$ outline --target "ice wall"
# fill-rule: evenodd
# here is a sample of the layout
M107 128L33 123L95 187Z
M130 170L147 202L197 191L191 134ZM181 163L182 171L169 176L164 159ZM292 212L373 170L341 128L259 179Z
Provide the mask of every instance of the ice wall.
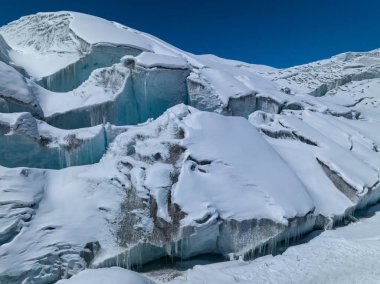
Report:
M16 167L26 167L37 168L58 169L73 166L97 163L106 151L108 144L112 141L116 134L125 130L122 128L115 130L109 125L105 127L100 125L96 127L86 129L80 129L73 131L66 131L52 127L41 121L37 121L32 117L26 113L21 114L15 113L10 114L2 114L0 117L0 165L11 168Z
M110 86L117 76L121 76L114 88L113 94L104 101L85 106L79 107L51 115L46 117L46 121L50 124L60 128L69 129L92 126L108 122L115 125L135 124L144 122L150 118L155 118L162 114L166 109L180 103L187 103L188 99L186 80L190 70L184 69L177 69L156 67L152 68L148 68L140 66L131 61L125 60L122 64L127 67L129 71L124 71L118 74L110 72L98 82L106 87ZM91 88L87 91L85 88L92 81L87 81L75 92L79 93L83 88L85 93L91 95Z
M100 68L108 67L119 62L122 57L126 55L130 55L135 56L142 52L141 50L134 48L123 46L102 45L100 44L91 46L90 50L77 61L60 70L55 73L43 78L37 80L38 84L47 89L56 92L67 92L73 90L81 85L85 81L86 81L94 70Z

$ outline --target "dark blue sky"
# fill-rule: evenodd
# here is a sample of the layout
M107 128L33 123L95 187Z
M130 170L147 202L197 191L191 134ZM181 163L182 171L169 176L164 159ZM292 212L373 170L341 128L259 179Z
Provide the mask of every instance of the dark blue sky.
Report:
M0 0L0 26L25 15L41 11L73 10L100 16L152 34L180 48L197 54L212 53L222 57L278 67L286 67L325 58L344 51L366 51L380 47L380 1L374 0L250 0L110 0L103 1L90 0Z

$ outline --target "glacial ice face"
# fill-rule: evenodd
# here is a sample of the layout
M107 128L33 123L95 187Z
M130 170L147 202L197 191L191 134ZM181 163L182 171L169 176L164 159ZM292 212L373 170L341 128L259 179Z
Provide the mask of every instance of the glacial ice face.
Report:
M335 230L328 230L306 243L288 248L283 254L274 256L267 256L251 261L244 262L240 260L203 265L198 265L184 272L181 276L165 283L174 284L180 284L205 283L214 284L282 283L286 284L295 283L328 283L332 282L341 284L350 283L375 283L379 280L377 276L380 271L378 255L380 251L378 240L380 233L380 221L379 208L377 205L373 212L374 216ZM152 272L150 276L156 276ZM270 273L267 272L270 267Z
M79 87L71 92L65 93L49 93L41 97L41 102L42 106L45 110L46 121L50 124L60 128L71 129L93 126L104 123L109 122L116 124L126 124L130 118L130 122L136 123L133 113L127 113L126 110L130 108L134 111L133 107L136 105L132 102L128 102L131 100L130 96L132 89L130 82L128 69L118 64L108 68L99 69L93 72L90 78ZM57 104L57 100L64 102L64 108Z
M108 145L118 133L124 131L124 127L116 127L109 125L73 130L64 130L55 128L41 121L36 120L28 113L13 113L11 114L0 114L0 165L8 167L27 167L57 169L73 166L88 164L92 164L98 162L106 150Z
M132 80L133 84L133 95L136 101L136 107L138 114L138 122L146 121L149 118L156 118L163 113L163 111L177 104L183 103L188 104L188 99L186 81L187 77L190 73L186 66L181 68L167 68L166 66L160 67L161 66L148 68L142 66L137 63L135 67L131 69Z
M27 79L23 78L21 74L11 67L5 65L0 70L3 75L0 97L0 108L7 113L29 111L38 118L42 118L52 125L60 128L71 129L93 126L108 122L117 125L134 124L143 122L150 118L157 117L169 107L179 103L187 103L187 93L186 78L189 73L187 68L170 69L162 67L146 68L134 64L120 63L107 68L98 69L91 74L90 78L79 87L71 92L63 93L48 92Z
M0 107L3 112L21 112L26 111L32 114L37 117L43 117L43 112L38 102L37 94L38 90L34 85L34 84L27 79L14 68L0 61Z
M42 78L37 81L38 84L45 88L54 92L67 92L77 88L88 79L92 72L97 69L111 66L119 62L122 57L126 55L131 55L136 56L142 51L140 50L128 47L120 46L94 45L81 59L50 75Z
M11 61L9 57L9 53L11 49L5 41L1 35L0 37L0 61L1 61L9 65Z
M172 69L161 67L146 68L135 64L133 60L123 59L121 63L108 68L100 69L93 72L89 80L85 81L81 86L70 93L41 96L42 106L44 109L48 109L52 112L46 118L47 122L57 127L69 129L92 126L108 122L116 125L135 124L143 122L150 118L155 118L162 114L166 109L179 103L187 103L187 88L185 83L186 78L189 73L188 69ZM60 106L55 105L57 97L66 100L70 99L72 101L67 103L67 110L62 111Z
M327 60L280 70L269 67L222 59L211 55L196 56L180 50L156 38L121 25L90 16L71 12L37 14L23 18L0 29L0 78L0 165L16 169L0 167L0 223L4 224L0 233L0 282L51 283L70 276L85 268L114 266L133 267L164 256L185 258L205 253L218 253L234 258L252 258L267 253L275 253L279 244L285 244L315 229L329 228L346 221L354 211L379 201L380 143L379 126L379 51L342 54Z

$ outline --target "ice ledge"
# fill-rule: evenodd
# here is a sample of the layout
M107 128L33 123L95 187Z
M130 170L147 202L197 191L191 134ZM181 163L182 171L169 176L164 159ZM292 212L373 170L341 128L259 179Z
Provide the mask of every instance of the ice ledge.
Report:
M138 65L148 68L152 68L157 67L172 69L189 69L189 65L186 60L180 57L176 57L167 55L163 55L150 52L142 52L141 54L135 57L135 60Z

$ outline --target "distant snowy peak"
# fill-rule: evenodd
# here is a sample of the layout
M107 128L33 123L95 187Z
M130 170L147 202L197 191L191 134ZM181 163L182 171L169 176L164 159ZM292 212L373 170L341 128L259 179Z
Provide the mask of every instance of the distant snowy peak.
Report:
M136 32L126 27L94 16L73 12L58 12L54 13L40 13L33 15L23 17L1 28L1 33L10 46L14 49L27 52L31 52L46 53L50 52L63 53L76 53L87 52L86 47L82 44L89 45L105 43L112 44L119 46L123 45L135 48L141 50L147 50L152 51L152 44Z
M351 81L361 81L361 80L377 78L380 76L380 49L367 52L349 52L340 54L327 59L289 68L261 74L264 76L271 79L276 83L282 86L289 88L289 92L295 94L306 93L317 97L322 96L332 89Z
M89 15L73 12L58 12L54 13L40 13L33 15L24 17L0 28L0 34L12 49L8 54L16 64L24 67L29 74L37 78L51 74L77 61L92 52L93 47L98 45L101 46L122 47L129 48L131 53L135 55L143 51L156 52L166 54L175 55L165 44L157 40L152 39L145 35L122 25ZM33 66L36 62L39 66Z
M40 53L55 52L75 53L79 50L72 31L70 31L70 24L72 20L71 14L67 13L40 13L35 15L23 17L1 28L1 33L7 42L13 49L26 52L36 52Z

